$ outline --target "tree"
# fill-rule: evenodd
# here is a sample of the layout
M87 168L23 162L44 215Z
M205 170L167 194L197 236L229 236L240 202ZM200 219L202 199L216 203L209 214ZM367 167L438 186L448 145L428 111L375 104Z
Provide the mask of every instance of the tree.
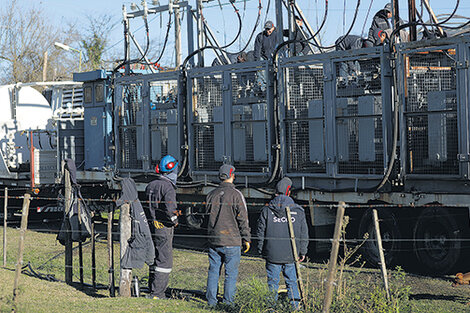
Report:
M85 53L86 60L85 65L86 70L92 70L104 68L103 61L104 53L108 43L108 35L115 26L117 24L112 22L112 17L108 15L103 15L97 17L87 16L89 23L88 27L81 39L81 45Z
M63 77L70 78L74 67L77 64L73 57L57 50L54 46L54 42L72 43L77 41L78 35L73 26L58 27L51 24L40 7L31 6L33 7L24 8L19 5L17 0L13 0L0 11L0 61L0 84L22 82L41 81L43 76L44 58L47 51L48 57L47 56L46 80L52 80Z

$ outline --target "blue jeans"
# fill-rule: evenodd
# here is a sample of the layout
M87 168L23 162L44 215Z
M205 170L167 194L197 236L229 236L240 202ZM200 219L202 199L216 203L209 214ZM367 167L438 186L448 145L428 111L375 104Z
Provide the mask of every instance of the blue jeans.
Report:
M224 290L223 303L232 303L236 292L236 284L238 273L238 268L240 263L241 251L241 246L227 246L225 247L210 247L209 252L209 269L207 281L207 286L206 297L208 301L208 304L212 306L217 304L218 282L222 266L223 263L225 266L225 273Z
M297 309L299 306L300 300L300 296L297 283L297 279L295 267L295 263L281 264L271 263L266 260L267 281L269 290L275 293L275 297L277 300L279 286L280 276L281 271L284 277L287 289L287 293L288 297L292 302L293 306Z

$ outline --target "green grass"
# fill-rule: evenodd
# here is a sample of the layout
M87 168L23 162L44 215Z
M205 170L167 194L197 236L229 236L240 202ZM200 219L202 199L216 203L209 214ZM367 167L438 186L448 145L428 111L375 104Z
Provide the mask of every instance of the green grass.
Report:
M20 276L20 292L18 296L18 312L59 312L79 310L89 312L213 312L218 310L209 310L203 300L188 295L184 300L180 294L175 299L162 301L149 300L142 298L110 298L108 290L100 290L95 293L88 289L84 291L60 282L50 282L25 275ZM452 288L449 279L432 278L413 275L406 275L395 271L390 274L392 288L399 293L410 289L411 299L404 301L399 312L470 312L470 287ZM380 272L375 269L353 268L346 267L341 287L337 288L331 312L391 312L382 306L384 302ZM269 293L265 283L264 261L256 258L243 258L240 267L237 303L232 307L219 308L219 311L242 312L289 312L289 306L284 302L263 301ZM41 273L54 275L58 280L64 280L64 247L55 240L55 235L28 231L26 235L24 255L24 264L31 263L33 268ZM174 250L174 269L170 276L170 287L176 289L205 291L208 263L206 254ZM8 228L7 268L0 268L0 312L11 311L14 270L18 248L18 229ZM321 307L324 291L324 281L326 277L326 265L309 263L302 271L309 298L309 313ZM97 244L97 284L108 285L107 247L103 241ZM84 271L85 283L91 284L91 255L90 244L83 247L84 255ZM119 280L119 245L115 244L115 271L116 286ZM79 282L78 248L74 252L74 282ZM148 269L145 265L143 269L134 269L133 274L145 280ZM223 279L220 279L220 290L222 290Z

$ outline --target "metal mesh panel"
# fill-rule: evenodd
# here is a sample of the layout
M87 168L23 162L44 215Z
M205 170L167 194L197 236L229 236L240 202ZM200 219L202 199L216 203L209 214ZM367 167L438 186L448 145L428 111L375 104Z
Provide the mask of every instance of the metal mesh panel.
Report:
M406 109L405 113L407 136L407 164L406 171L410 174L428 174L459 175L459 166L457 158L458 150L456 72L455 49L442 50L440 49L427 51L410 53L404 56L404 76Z
M150 110L156 110L169 107L176 108L177 106L178 82L177 80L165 80L163 81L156 81L150 82L149 90L150 96Z
M316 173L325 173L326 171L324 156L325 156L324 133L324 108L323 99L324 77L322 64L315 64L313 65L285 68L284 73L285 92L286 124L287 155L288 171Z
M136 127L121 127L119 130L119 140L121 149L120 150L121 164L121 168L126 169L140 169L142 166L142 162L137 159L137 155L135 147L136 143Z
M150 112L151 116L150 123L151 141L152 161L158 161L164 156L168 154L172 154L178 157L178 155L175 155L178 149L169 149L169 145L178 146L178 142L174 142L177 138L177 120L178 116L176 112L177 105L178 85L178 80L164 80L162 81L153 81L149 83L150 101Z
M195 153L196 163L197 169L202 170L218 170L222 163L221 161L215 161L214 156L215 152L214 143L214 125L206 124L200 124L194 125L195 145L196 146Z
M411 174L444 174L457 175L459 172L459 166L457 158L458 148L457 113L436 113L427 115L421 114L407 117L407 135L408 153L407 157L408 161L407 172ZM429 117L440 120L438 127L434 133L429 127Z
M379 57L364 59L335 62L336 74L336 129L337 145L338 173L345 174L383 175L384 170L384 157L382 123L381 70Z
M196 170L217 170L222 163L222 158L223 150L217 149L222 147L220 145L223 140L223 130L219 131L223 124L222 97L222 78L221 74L208 76L193 78L192 94L194 113L194 121L193 126L195 137L195 162ZM215 113L214 108L218 108ZM216 148L216 142L219 144Z
M260 71L239 72L231 74L233 107L232 108L232 125L233 151L232 156L234 163L238 171L264 172L268 172L268 143L267 120L266 89L266 85L264 79L266 76L266 71Z
M129 84L122 86L122 103L119 112L119 132L121 164L121 168L128 169L142 169L142 162L138 160L137 135L138 112L141 112L142 102L142 88L141 84Z
M337 97L351 97L369 94L379 94L381 91L381 73L380 58L375 58L351 60L347 60L336 63L336 89Z

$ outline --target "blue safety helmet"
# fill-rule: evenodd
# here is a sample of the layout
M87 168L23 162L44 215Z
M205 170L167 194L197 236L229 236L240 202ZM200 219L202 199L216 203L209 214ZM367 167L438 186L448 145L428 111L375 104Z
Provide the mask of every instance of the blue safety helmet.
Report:
M169 173L176 169L178 165L178 163L176 159L172 156L170 155L166 155L166 156L162 158L159 164L158 166L157 164L156 171L158 173L160 172L165 173Z

